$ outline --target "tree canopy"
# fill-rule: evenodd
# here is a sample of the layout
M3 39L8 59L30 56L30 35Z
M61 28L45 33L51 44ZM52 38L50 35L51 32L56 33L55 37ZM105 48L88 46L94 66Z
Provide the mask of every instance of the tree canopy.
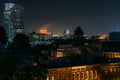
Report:
M18 47L22 48L26 48L30 47L30 45L29 41L30 43L29 38L26 34L22 34L18 33L20 34L16 34L13 40L14 45L16 45Z
M78 26L74 31L74 35L77 36L83 36L84 33L80 26Z
M7 41L7 37L6 32L3 26L0 25L0 43L5 44Z
M75 41L74 45L76 46L80 46L84 44L84 33L80 26L76 26L78 27L74 30L74 41Z
M36 62L34 62L32 57L28 59L28 58L26 59L21 56L13 55L6 55L4 56L0 56L0 64L1 62L0 67L0 80L2 79L3 80L45 80L46 78L47 69L41 66L35 65L35 66L32 64Z

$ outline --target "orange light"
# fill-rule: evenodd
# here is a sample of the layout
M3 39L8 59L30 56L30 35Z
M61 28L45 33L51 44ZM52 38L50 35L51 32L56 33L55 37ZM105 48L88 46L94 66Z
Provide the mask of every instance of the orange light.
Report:
M100 35L99 38L101 40L103 40L107 38L107 36L105 35Z
M47 34L47 30L45 29L41 29L40 32L40 34L44 34L43 35Z

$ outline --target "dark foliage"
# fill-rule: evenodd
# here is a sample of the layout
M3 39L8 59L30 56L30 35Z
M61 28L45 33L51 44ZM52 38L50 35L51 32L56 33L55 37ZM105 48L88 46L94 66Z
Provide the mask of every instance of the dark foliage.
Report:
M25 48L29 48L30 46L29 41L29 37L25 34L16 34L13 40L14 45L17 47Z
M0 43L5 44L7 41L7 37L6 32L3 26L0 26Z
M84 33L80 26L78 26L74 31L74 35L77 37L83 36Z
M74 46L79 46L79 47L83 45L84 43L84 33L80 26L78 26L74 31L74 42L75 40Z
M8 49L7 47L8 51L7 49L8 52L7 53L13 54L16 53L14 54L18 53L16 54L23 53L30 53L31 51L31 46L29 42L29 37L25 34L16 34L13 40L13 43L9 44Z

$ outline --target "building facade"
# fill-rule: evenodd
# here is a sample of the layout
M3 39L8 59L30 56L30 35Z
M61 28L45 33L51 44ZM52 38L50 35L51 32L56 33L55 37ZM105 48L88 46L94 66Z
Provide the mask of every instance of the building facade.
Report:
M68 44L64 45L59 45L56 51L52 53L51 57L52 55L52 58L57 58L64 57L77 54L77 55L81 54L81 49L80 51L79 47L75 47L71 45L73 44Z
M12 40L15 35L15 34L20 33L22 33L24 28L23 22L24 12L24 8L22 6L14 4L15 3L5 3L4 18L4 22L7 34L8 38L8 41L11 42L12 42Z
M97 66L93 65L87 65L83 66L74 66L70 67L58 68L53 68L48 70L47 79L48 80L98 80L98 76L97 71L95 68Z
M52 35L47 33L45 35L45 32L37 33L33 33L35 32L29 34L30 40L30 44L34 46L35 45L42 44L46 44L44 45L48 44L51 44L52 42L51 43ZM44 34L41 34L42 33Z
M114 32L116 31L113 32L109 32L109 40L120 40L120 32Z
M46 74L47 78L47 80L120 80L120 64L119 62L117 63L105 63L99 64L89 65L73 66L69 67L57 68L52 68L48 70L48 74Z
M120 59L120 52L102 52L103 56L107 57L107 58Z

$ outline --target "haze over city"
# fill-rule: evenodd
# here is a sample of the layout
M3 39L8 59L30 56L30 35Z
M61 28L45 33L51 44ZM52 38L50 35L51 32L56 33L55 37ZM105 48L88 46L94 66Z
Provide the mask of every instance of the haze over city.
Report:
M103 34L107 34L111 31L119 31L120 29L120 8L120 1L118 0L73 0L35 0L0 0L1 7L0 10L0 19L3 19L3 15L2 15L4 7L4 3L8 2L12 2L17 3L23 6L25 10L25 20L24 25L25 23L25 29L29 32L33 31L37 31L42 28L47 28L49 32L53 33L62 34L65 29L66 28L70 29L71 34L78 25L81 26L81 27L85 33L85 34L92 35ZM0 22L2 22L1 20Z

